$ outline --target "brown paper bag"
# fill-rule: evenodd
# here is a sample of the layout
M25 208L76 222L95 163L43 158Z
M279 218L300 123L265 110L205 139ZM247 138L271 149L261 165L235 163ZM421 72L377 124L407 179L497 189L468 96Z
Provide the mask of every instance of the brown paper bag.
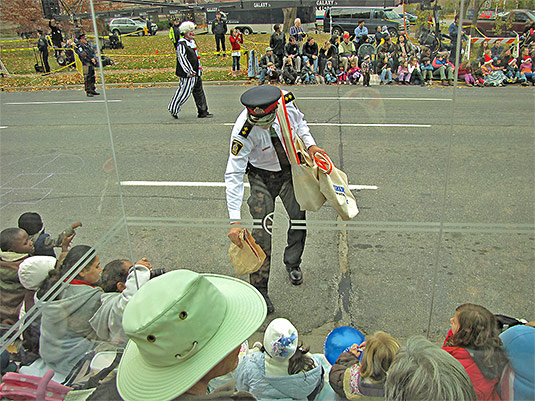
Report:
M229 249L229 256L234 267L237 276L245 275L253 273L259 270L266 257L264 252L247 229L244 229L240 232L239 237L242 241L243 247L241 248L232 242Z

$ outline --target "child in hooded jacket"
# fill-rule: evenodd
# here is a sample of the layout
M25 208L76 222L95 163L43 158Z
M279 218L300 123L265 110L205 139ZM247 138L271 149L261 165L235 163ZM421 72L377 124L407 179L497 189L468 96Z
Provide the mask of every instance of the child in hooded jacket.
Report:
M363 77L363 86L370 86L369 81L370 83L370 78L372 70L372 66L371 59L370 55L365 55L364 58L363 62L361 64L361 73Z
M260 350L253 349L238 365L234 373L237 390L250 392L258 399L270 400L283 399L297 399L301 400L312 399L321 392L324 383L322 363L313 355L308 354L308 349L303 349L298 342L298 333L294 326L285 318L277 318L272 321L266 329L262 346Z
M359 82L361 75L360 69L357 65L357 61L352 61L351 64L351 68L347 71L347 75L349 83L353 84L357 84Z
M400 58L399 60L399 64L397 72L398 76L398 80L400 84L408 84L410 81L411 75L409 72L408 67L408 63L404 58Z
M323 71L323 75L325 80L325 83L328 85L336 83L337 81L336 73L332 63L332 61L328 60L330 61L327 61L326 65Z

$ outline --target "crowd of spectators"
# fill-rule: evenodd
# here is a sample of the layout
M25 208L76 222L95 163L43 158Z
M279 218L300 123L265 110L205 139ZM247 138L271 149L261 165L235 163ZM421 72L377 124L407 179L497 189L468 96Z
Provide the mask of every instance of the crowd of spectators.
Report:
M94 383L93 392L84 393L89 400L276 399L341 400L362 397L391 400L526 400L535 398L535 324L493 314L481 305L467 303L457 307L450 321L451 327L441 348L418 335L402 341L380 330L361 343L349 344L331 367L323 354L312 354L299 340L298 330L287 319L276 318L266 327L263 343L255 343L250 350L246 340L265 320L267 309L263 296L250 285L235 278L212 274L200 274L187 270L155 271L145 257L136 263L123 259L116 259L101 267L99 257L94 248L84 245L69 246L82 222L74 222L55 238L46 233L40 214L25 213L19 217L19 226L0 231L0 313L2 335L20 319L24 322L34 303L41 313L40 324L27 327L23 332L18 354L2 353L2 374L13 371L40 377L53 368L55 381L68 382L82 362L98 356L103 344L120 356L117 376L101 384L85 380L81 384ZM62 248L57 259L54 247Z
M370 79L359 79L366 74L377 74L380 85L389 85L395 83L402 85L432 85L435 81L445 86L453 85L456 71L455 58L456 36L449 49L431 49L430 46L414 44L406 35L401 34L394 38L388 34L387 30L379 27L372 36L361 20L354 33L344 32L341 37L334 35L323 43L317 43L312 35L304 33L300 27L293 26L287 42L279 24L275 25L270 40L270 45L259 59L259 83L310 84L370 84ZM515 55L513 46L503 47L497 42L490 46L485 40L475 52L477 57L468 62L465 58L460 58L458 79L469 86L502 86L510 84L535 85L532 59L535 55L535 43L520 47L520 54ZM459 30L455 22L450 27L453 36ZM461 48L467 44L463 35ZM299 32L297 38L292 32Z

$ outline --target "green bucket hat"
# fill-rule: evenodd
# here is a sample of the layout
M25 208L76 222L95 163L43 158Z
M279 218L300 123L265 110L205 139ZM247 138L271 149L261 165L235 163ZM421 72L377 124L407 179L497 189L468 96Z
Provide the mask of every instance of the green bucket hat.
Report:
M125 401L138 401L171 400L187 391L233 350L257 330L266 317L267 309L263 296L253 287L244 281L231 277L213 274L201 274L187 270L175 270L149 281L131 298L123 313L123 328L130 340L127 345L119 365L117 376L117 390Z

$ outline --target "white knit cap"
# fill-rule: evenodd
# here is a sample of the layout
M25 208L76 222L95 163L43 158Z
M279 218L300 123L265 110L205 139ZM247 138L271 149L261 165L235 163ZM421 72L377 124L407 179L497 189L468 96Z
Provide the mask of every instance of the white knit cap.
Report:
M277 318L270 323L266 329L263 343L265 351L265 375L271 377L288 376L288 364L289 360L296 352L298 345L298 333L295 327L287 319L281 318Z
M48 276L49 271L53 270L56 264L56 258L49 256L34 256L26 259L19 265L18 274L20 283L28 290L36 291L40 288L44 281Z

